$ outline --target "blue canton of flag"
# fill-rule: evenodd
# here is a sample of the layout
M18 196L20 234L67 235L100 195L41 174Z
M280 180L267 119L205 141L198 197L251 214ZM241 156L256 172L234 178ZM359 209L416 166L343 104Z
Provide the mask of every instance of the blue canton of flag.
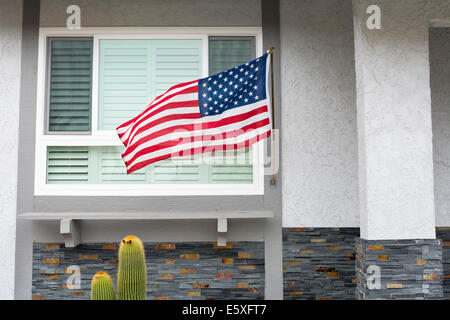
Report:
M210 77L199 80L198 88L198 92L200 113L202 117L212 116L222 114L224 111L250 104L266 99L266 65L268 52L263 56L246 63L223 72L218 73Z

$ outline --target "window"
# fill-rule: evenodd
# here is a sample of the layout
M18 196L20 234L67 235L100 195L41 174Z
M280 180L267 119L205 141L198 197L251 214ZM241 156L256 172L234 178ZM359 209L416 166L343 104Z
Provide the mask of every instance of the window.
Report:
M216 152L211 155L212 163L196 158L186 158L157 162L127 176L121 156L123 147L115 132L117 126L140 113L152 100L173 85L182 82L202 78L250 60L256 56L257 42L260 38L260 30L240 30L241 34L235 30L224 37L225 31L221 29L216 32L195 30L192 34L179 33L153 34L149 28L147 34L111 33L114 31L84 28L77 36L62 36L63 31L50 28L41 30L38 94L38 102L35 195L158 195L263 194L262 169L256 160L262 158L262 147L249 148L225 153Z
M47 108L48 115L46 128L48 133L60 132L86 133L90 132L91 120L91 109L92 69L92 39L74 38L72 39L48 38L48 79Z

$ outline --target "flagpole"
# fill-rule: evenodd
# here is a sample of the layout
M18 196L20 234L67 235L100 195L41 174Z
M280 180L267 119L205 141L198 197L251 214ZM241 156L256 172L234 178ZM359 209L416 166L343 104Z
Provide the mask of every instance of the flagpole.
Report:
M275 122L275 118L274 97L274 84L273 63L273 52L275 48L271 47L269 51L270 58L270 62L271 84L271 97L272 129L272 140L271 138L272 144L272 174L271 185L276 185L275 174L275 141L274 136Z

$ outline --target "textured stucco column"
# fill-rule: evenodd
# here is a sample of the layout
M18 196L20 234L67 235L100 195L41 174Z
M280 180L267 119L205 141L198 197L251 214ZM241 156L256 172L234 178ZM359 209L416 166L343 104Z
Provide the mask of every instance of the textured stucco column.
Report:
M433 185L433 167L430 80L428 37L428 25L424 18L424 1L419 0L403 1L377 1L359 0L354 2L355 56L357 84L358 138L359 150L360 225L362 238L367 240L424 239L435 239L435 215ZM381 8L381 30L369 30L366 25L366 21L369 16L366 11L369 6L376 4Z
M360 215L361 239L356 240L356 274L356 298L362 299L442 299L442 242L435 239L435 211L433 182L433 157L429 49L425 1L420 0L400 1L381 0L377 1L358 0L354 2L355 55L357 96L359 162ZM368 18L367 9L370 5L378 5L381 10L381 29L370 30L366 24Z
M16 221L17 175L19 120L20 70L22 14L22 0L2 0L0 4L0 118L0 129L2 136L0 143L0 157L1 161L0 172L0 294L0 300L13 299L14 294L15 253Z

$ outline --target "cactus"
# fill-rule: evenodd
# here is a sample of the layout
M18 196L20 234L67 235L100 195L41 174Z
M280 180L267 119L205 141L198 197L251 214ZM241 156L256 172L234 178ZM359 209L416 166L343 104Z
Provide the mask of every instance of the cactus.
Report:
M146 269L144 247L142 242L138 237L132 236L127 236L121 242L119 250L119 257L118 278L117 282L118 298L120 300L146 300L146 277L147 279Z
M114 288L113 283L109 274L103 271L99 271L93 276L91 284L91 300L115 300L115 292Z

